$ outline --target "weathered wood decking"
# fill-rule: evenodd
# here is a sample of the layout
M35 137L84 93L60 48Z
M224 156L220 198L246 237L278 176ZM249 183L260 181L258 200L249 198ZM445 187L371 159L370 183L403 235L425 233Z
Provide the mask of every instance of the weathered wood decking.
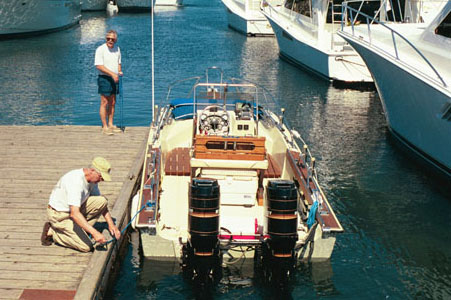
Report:
M81 253L55 245L49 246L41 246L40 237L43 225L46 220L46 209L50 193L54 185L65 172L76 168L87 167L95 156L104 156L112 165L112 182L99 184L100 190L109 200L109 206L112 211L116 200L127 196L120 189L130 184L130 170L137 162L142 151L148 130L146 127L129 127L124 134L119 133L112 136L101 135L100 127L86 126L0 126L0 298L19 299L24 291L37 289L44 290L65 290L74 295L81 281L97 280L92 274L88 274L88 279L83 279L84 272L94 264L90 261L94 253ZM127 209L126 203L115 211Z

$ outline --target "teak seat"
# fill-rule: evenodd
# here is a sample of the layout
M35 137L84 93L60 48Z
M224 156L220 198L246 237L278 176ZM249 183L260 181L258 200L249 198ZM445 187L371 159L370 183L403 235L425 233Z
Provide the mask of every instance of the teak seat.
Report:
M168 154L165 161L165 175L186 176L190 176L191 169L190 166L190 148L176 148L171 151Z
M281 170L279 166L275 160L272 155L268 154L267 155L268 162L268 166L267 170L264 171L264 177L267 178L280 178L281 174Z

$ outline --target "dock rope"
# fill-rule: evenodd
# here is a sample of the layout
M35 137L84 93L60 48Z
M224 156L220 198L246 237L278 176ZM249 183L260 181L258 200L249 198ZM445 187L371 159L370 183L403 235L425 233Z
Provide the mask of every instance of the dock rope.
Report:
M131 219L129 223L121 230L121 236L125 231L129 226L130 226L133 221L142 210L146 207L150 207L154 205L153 203L147 202L141 207ZM113 236L114 237L104 243L99 245L100 246L105 246L112 242L118 240Z

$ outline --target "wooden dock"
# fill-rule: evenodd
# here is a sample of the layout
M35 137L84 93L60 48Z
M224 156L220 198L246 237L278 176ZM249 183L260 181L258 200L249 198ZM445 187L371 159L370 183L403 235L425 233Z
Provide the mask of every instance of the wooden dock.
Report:
M147 127L128 127L125 132L109 136L102 134L100 127L88 126L0 126L0 299L87 299L93 297L93 293L97 293L99 282L104 275L111 254L108 250L91 253L82 253L55 245L42 246L40 240L43 225L46 220L46 209L51 190L60 177L70 170L83 167L88 167L95 156L104 156L112 165L112 182L103 182L99 184L100 190L109 200L109 206L116 223L124 221L130 194L138 176L144 155L144 147L148 131Z

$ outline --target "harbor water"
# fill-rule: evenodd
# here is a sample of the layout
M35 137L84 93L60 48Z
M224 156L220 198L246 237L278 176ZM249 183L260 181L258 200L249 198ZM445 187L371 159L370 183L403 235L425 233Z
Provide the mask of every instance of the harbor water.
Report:
M451 299L451 200L428 174L393 143L389 136L380 101L376 92L333 87L327 82L280 59L275 37L247 37L228 28L225 8L219 0L187 0L182 8L157 8L155 16L155 94L157 103L164 97L168 84L179 79L201 74L210 66L220 66L228 76L242 78L259 83L268 89L286 110L285 117L307 142L317 160L320 182L345 230L338 238L331 260L325 263L306 263L299 266L288 291L278 298L314 299ZM149 13L122 13L109 19L104 12L84 12L80 25L60 32L28 38L0 41L0 125L98 125L101 135L94 54L96 47L103 43L107 29L118 30L118 44L122 51L123 87L123 102L118 102L116 123L122 121L125 126L148 126L151 121L151 19ZM107 299L194 299L196 293L177 270L153 269L151 264L140 256L136 234L132 234L122 266ZM217 299L270 299L278 296L278 291L271 289L246 265L237 264L225 269L223 278L211 296Z

